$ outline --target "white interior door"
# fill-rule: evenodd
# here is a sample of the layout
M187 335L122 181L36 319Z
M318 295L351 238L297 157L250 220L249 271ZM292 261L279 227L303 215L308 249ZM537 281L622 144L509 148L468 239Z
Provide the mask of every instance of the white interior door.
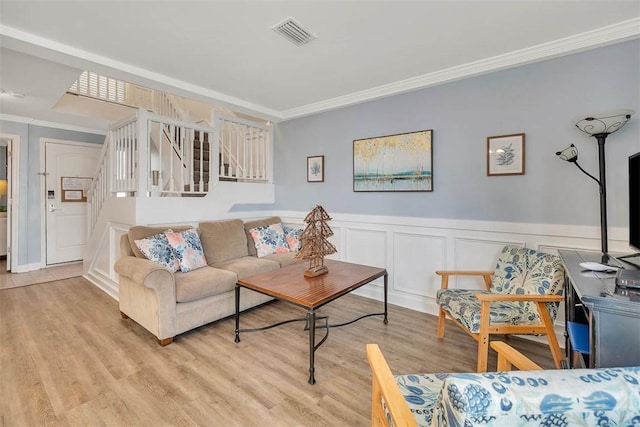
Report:
M46 265L82 260L88 239L88 222L86 195L91 183L91 177L95 175L97 161L102 147L91 144L82 145L53 142L45 142L46 208Z

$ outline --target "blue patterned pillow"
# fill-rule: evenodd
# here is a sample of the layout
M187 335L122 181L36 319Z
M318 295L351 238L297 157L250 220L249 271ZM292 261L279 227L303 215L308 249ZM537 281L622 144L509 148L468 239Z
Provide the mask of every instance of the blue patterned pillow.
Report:
M199 268L205 267L207 263L199 236L196 229L192 229L179 232L164 232L169 244L173 249L179 262L180 270L185 273Z
M277 223L253 228L249 230L249 232L253 238L255 245L258 258L263 257L275 253L283 253L290 252L288 244L281 223Z
M304 230L302 229L294 228L283 225L283 229L287 243L289 247L290 251L295 252L301 250L301 236Z
M167 232L173 232L173 230L169 229L164 232L153 235L146 238L134 241L136 245L145 256L148 259L164 267L173 272L179 271L180 267L179 262L173 250L169 244L168 240L165 234Z

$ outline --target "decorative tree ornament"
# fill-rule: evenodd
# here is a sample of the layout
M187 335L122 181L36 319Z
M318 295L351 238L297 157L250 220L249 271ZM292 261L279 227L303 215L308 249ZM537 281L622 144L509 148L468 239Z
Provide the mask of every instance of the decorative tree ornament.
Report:
M306 216L304 222L308 224L301 235L302 246L300 250L294 257L299 259L310 260L309 268L303 273L307 277L314 277L328 272L328 268L324 264L324 256L338 252L335 246L326 239L334 234L326 222L332 219L319 204Z

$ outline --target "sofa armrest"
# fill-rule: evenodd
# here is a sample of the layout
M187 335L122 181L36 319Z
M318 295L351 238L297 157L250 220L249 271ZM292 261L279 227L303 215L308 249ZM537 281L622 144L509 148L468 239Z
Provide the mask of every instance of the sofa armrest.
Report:
M125 256L116 261L114 265L114 269L119 275L127 278L136 283L142 284L146 287L154 289L159 292L168 291L173 295L173 299L175 302L175 281L173 273L165 268L154 262L149 260L132 256Z

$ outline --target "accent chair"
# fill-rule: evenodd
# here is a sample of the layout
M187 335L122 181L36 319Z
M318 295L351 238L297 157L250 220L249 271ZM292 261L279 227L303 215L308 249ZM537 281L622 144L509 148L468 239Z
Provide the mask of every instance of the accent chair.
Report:
M439 317L437 333L438 338L444 338L445 320L447 316L478 342L477 372L486 372L490 335L499 334L531 334L546 335L556 367L561 368L562 354L555 334L554 323L557 315L559 304L563 299L564 269L561 259L557 256L518 246L507 245L503 248L494 271L435 271L441 278L441 288L437 293L437 302L439 306ZM450 276L482 276L487 290L448 289Z

